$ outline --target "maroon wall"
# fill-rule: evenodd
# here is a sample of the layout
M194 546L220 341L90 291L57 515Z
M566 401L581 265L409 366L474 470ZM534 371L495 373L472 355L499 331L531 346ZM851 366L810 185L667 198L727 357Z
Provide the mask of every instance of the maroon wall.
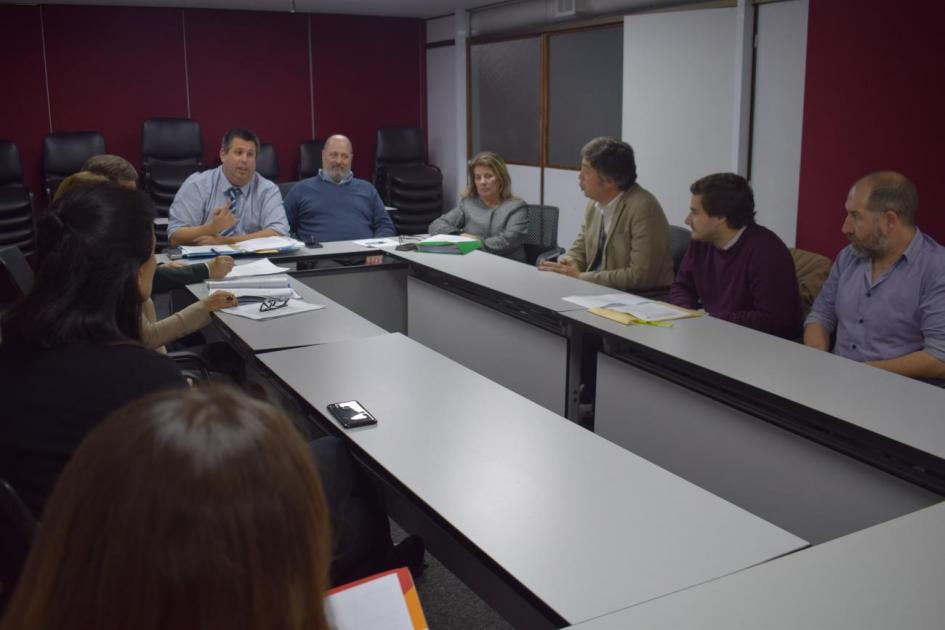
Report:
M945 50L940 31L941 6L936 2L908 2L895 4L885 0L810 0L797 238L797 246L833 257L847 242L840 232L847 190L856 179L874 170L889 169L901 171L917 183L920 201L918 219L919 227L945 244L945 187L940 185L944 168L945 127L942 80L945 63Z
M192 117L201 122L204 142L204 162L207 166L219 163L220 139L227 130L236 127L249 127L265 142L276 146L282 181L296 180L299 143L310 138L312 117L309 84L307 15L301 14L235 11L190 10L186 12L187 52Z
M426 127L425 24L422 20L395 18L369 18L335 15L319 15L312 18L312 47L316 137L322 140L335 133L347 134L354 146L353 171L357 177L372 179L377 128L389 126ZM400 51L392 56L391 50Z
M39 7L0 6L0 74L5 86L0 102L0 138L17 144L23 164L24 176L31 190L35 192L42 189L41 142L45 134L49 132L49 122L44 72L41 27L41 13Z
M18 143L28 184L35 194L42 190L41 142L52 126L53 131L97 130L104 134L108 150L140 165L141 125L145 118L160 116L187 116L188 87L191 117L202 125L206 165L217 163L219 139L227 128L245 126L276 147L283 182L296 179L299 143L311 138L313 117L317 122L316 138L338 131L351 135L356 147L356 171L360 177L371 178L376 129L386 125L425 126L425 21L417 19L360 17L239 11L76 6L19 7L0 5L0 72L6 87L0 102L0 137ZM47 101L43 54L44 33L49 96ZM315 86L314 113L309 88L311 79ZM312 56L309 60L309 23L312 31Z

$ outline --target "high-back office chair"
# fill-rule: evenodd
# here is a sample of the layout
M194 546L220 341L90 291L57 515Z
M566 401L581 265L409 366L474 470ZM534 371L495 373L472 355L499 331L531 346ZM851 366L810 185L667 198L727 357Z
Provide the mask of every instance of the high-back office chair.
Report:
M803 314L805 319L814 301L822 288L829 274L831 263L830 259L822 255L801 249L791 248L790 252L793 260L802 304Z
M152 118L144 121L142 128L142 180L143 188L153 200L160 220L156 223L155 230L159 250L167 246L167 227L163 219L167 217L169 209L178 190L184 181L192 174L202 169L202 138L200 125L196 121L184 118Z
M279 180L279 170L278 161L275 148L272 144L266 143L261 143L256 158L256 170L260 175L269 180L275 182Z
M554 206L531 205L527 205L528 218L528 228L524 245L527 263L534 265L541 261L554 257L563 253L564 249L558 246L557 240L559 209Z
M281 182L277 184L281 194L284 201L289 192L298 182L294 181L289 182Z
M23 254L18 247L14 246L0 248L0 264L11 283L18 293L18 298L26 295L31 289L33 284L34 276L32 269Z
M10 484L0 477L0 617L2 617L20 574L38 525L37 520L23 502Z
M670 249L672 258L674 275L677 273L683 257L689 245L691 238L691 232L686 228L678 226L670 225L669 230Z
M47 202L51 203L59 184L66 177L80 171L86 160L92 156L106 153L106 147L105 140L102 134L94 131L83 131L81 132L57 132L49 134L45 137L43 145L43 156L45 187Z
M315 176L322 165L322 152L324 145L324 140L314 139L300 143L299 155L298 181Z
M395 209L389 213L399 234L409 234L425 232L430 222L442 214L443 208L442 185L442 174L439 168L427 163L425 145L422 130L414 127L399 128L383 128L378 130L375 160L375 186L385 204Z
M33 250L34 231L32 197L23 179L22 165L18 148L14 143L0 140L0 247L15 246L25 253L30 254Z

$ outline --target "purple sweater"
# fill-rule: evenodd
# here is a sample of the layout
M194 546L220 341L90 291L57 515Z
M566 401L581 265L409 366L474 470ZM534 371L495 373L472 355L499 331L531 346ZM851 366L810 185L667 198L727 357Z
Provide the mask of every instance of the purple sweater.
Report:
M697 308L700 304L712 316L765 332L785 337L794 337L800 335L802 310L797 280L792 257L781 239L768 229L758 225L750 225L741 235L737 242L728 250L721 250L711 243L691 241L670 291L670 302L688 308Z

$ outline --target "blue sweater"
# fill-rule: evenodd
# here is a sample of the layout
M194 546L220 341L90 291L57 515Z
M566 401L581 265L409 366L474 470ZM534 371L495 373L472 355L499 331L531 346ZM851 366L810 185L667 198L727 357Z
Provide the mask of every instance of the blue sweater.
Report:
M342 184L336 184L316 176L299 182L291 189L284 201L285 210L291 230L304 240L313 236L324 242L391 236L395 235L394 226L375 188L367 181L354 178Z

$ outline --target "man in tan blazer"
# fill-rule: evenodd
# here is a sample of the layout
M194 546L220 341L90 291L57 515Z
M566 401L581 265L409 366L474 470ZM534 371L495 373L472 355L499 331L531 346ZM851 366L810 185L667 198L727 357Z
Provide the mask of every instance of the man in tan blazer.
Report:
M540 268L626 291L643 291L669 287L673 280L673 266L670 252L668 222L660 205L653 195L636 183L636 170L633 150L628 143L600 136L586 144L581 151L582 161L578 184L589 199L580 232L569 251L556 262L544 261Z

